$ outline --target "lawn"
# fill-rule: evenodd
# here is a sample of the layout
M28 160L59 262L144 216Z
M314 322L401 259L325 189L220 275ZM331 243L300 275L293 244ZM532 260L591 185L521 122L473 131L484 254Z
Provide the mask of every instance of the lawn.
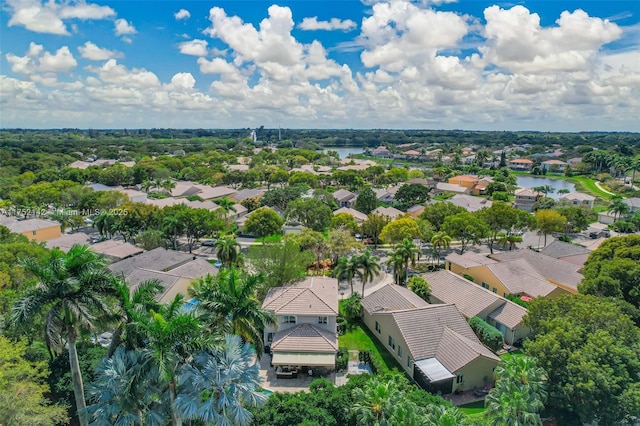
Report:
M370 332L364 325L359 323L352 326L351 329L339 337L339 347L351 350L358 350L363 351L370 350L373 357L377 359L377 365L384 366L389 370L396 369L403 371L399 363L386 349Z
M469 415L480 415L480 414L485 412L484 400L479 400L481 401L476 401L471 403L462 405L458 407L464 414Z
M517 350L509 352L500 355L500 357L502 360L506 360L512 357L523 357L524 355L524 353L520 350Z
M607 200L612 196L601 190L595 185L595 181L589 178L582 176L574 176L567 180L575 183L579 185L576 189L580 190L605 199Z

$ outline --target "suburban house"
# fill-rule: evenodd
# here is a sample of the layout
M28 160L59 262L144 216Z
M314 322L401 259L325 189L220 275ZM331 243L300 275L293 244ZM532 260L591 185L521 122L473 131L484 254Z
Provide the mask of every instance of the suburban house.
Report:
M552 160L548 160L541 163L541 167L545 170L552 172L560 172L564 171L567 165L568 164L564 162L556 159L550 159Z
M478 183L479 179L477 176L463 175L458 175L460 176L455 176L448 179L448 183L457 185L462 186L468 188L472 188Z
M517 158L519 159L514 159L509 161L509 168L515 171L529 171L532 169L533 165L533 161L528 159Z
M74 233L68 234L63 234L58 238L53 239L45 241L45 246L49 249L58 248L64 252L68 252L74 245L89 245L91 238L86 234L82 232L78 232Z
M256 188L249 188L247 189L243 189L233 194L230 198L237 203L239 203L247 199L252 198L258 198L262 196L266 192L264 189Z
M475 212L480 210L484 208L488 208L492 206L492 201L487 199L483 198L476 197L465 194L457 194L452 197L446 201L450 202L457 206L465 208L468 212Z
M592 209L594 205L595 197L584 193L578 192L571 192L563 195L559 197L559 201L565 201L573 206L582 207L587 207L590 209Z
M157 278L164 285L164 291L156 298L162 302L171 301L177 294L188 295L187 290L192 281L203 276L217 274L217 269L204 259L189 254L165 249L161 247L143 253L111 264L106 267L114 273L126 279L131 291L135 291L138 285L144 281Z
M387 188L373 188L374 193L375 193L378 200L383 203L393 203L395 200L395 196L401 185L398 185Z
M541 275L550 283L567 292L575 294L578 293L577 286L583 280L583 275L578 272L582 267L582 265L564 261L536 251L528 249L519 249L521 250L508 251L501 253L497 253L490 255L491 258L497 260L501 263L519 261L523 260L533 267L537 273Z
M416 218L424 211L425 207L424 205L414 205L408 208L406 213L412 217Z
M462 254L452 253L447 256L445 266L447 270L464 277L478 285L499 295L506 297L506 295L526 296L531 298L540 296L549 297L557 297L568 292L568 291L551 283L530 264L526 259L520 258L507 261L499 261L470 252ZM557 262L562 262L555 259L552 259Z
M94 244L90 247L93 251L106 257L109 261L114 262L118 261L143 253L144 250L130 243L111 239Z
M544 194L529 188L522 188L515 191L515 196L514 207L528 212L532 212L533 208L533 204Z
M404 215L404 212L401 211L393 207L382 207L382 206L377 208L371 213L377 214L381 214L379 215L385 216L390 220L394 220L400 216Z
M442 182L438 182L436 185L436 189L433 193L433 195L438 195L444 192L449 192L463 194L468 194L472 192L470 187L461 186L461 185Z
M564 242L559 240L555 240L539 251L544 255L549 256L562 261L567 262L582 268L587 260L591 252L591 250L581 246Z
M356 194L350 191L343 189L339 189L332 194L339 207L344 207L353 208L354 205L357 198Z
M622 200L630 207L631 213L633 213L640 210L640 198L636 197L633 197Z
M467 319L476 316L498 329L502 333L506 343L511 344L520 339L529 335L532 331L521 323L527 312L525 308L454 273L446 270L422 275L429 284L431 290L430 303L437 303L454 304Z
M343 207L334 211L333 214L336 215L341 213L345 213L351 215L355 220L358 225L362 224L368 217L367 215L359 211L352 208Z
M386 285L365 297L362 301L364 323L393 356L397 359L405 372L427 391L444 394L484 387L494 381L493 370L501 360L480 342L459 310L452 304L429 304L406 288L394 285Z
M51 240L62 237L61 224L56 221L45 219L36 218L28 219L19 219L12 217L0 215L0 225L7 227L10 232L20 234L25 236L30 240L34 240L38 242Z
M380 145L372 151L372 156L376 158L391 158L392 155L388 148L384 146Z
M175 187L171 191L171 196L177 198L181 198L194 195L206 200L211 200L224 197L232 197L237 191L234 189L223 186L219 186L213 187L209 185L196 184L189 181L179 181L175 183Z
M338 298L338 283L335 278L317 277L307 277L304 281L291 286L271 288L265 297L262 307L273 312L277 319L277 327L267 327L264 331L264 345L268 347L272 357L271 364L284 370L295 371L319 367L333 369L338 348L337 332Z

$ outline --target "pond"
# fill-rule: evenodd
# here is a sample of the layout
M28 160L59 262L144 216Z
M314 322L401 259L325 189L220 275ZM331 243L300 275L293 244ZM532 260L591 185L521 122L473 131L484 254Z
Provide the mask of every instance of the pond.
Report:
M336 151L338 154L340 159L342 159L346 158L351 154L362 154L363 152L363 148L359 147L345 147L341 148L335 147L328 147L322 151L326 152L331 151Z
M558 199L562 194L557 192L560 190L565 189L571 192L575 192L575 185L564 180L558 179L551 179L542 177L526 176L517 176L517 186L523 188L532 188L540 186L545 186L547 185L554 189L554 192L547 195L551 198Z

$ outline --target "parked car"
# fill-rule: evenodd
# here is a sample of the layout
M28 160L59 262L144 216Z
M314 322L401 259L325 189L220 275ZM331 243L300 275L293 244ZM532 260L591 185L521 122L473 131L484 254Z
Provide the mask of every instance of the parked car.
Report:
M201 240L201 245L204 246L208 246L212 247L215 246L216 240L214 239L207 239L202 241Z

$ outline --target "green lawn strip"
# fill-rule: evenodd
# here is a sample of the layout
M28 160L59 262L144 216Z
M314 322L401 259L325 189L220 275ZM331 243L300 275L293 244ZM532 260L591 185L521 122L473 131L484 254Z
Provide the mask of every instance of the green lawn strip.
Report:
M349 350L358 350L363 351L370 350L372 354L377 360L377 365L385 366L388 370L397 369L403 371L399 363L370 332L362 324L356 324L344 334L339 337L339 347L343 347Z
M610 199L611 195L603 191L596 186L595 181L586 177L582 176L575 176L568 179L567 180L576 184L576 189L580 190L605 199L606 200Z
M516 350L514 351L505 353L501 355L500 356L501 359L506 360L512 357L523 357L524 355L524 353L520 350Z
M479 401L474 401L474 402L458 406L459 410L465 414L469 416L478 416L483 414L486 410L484 404L484 399Z

